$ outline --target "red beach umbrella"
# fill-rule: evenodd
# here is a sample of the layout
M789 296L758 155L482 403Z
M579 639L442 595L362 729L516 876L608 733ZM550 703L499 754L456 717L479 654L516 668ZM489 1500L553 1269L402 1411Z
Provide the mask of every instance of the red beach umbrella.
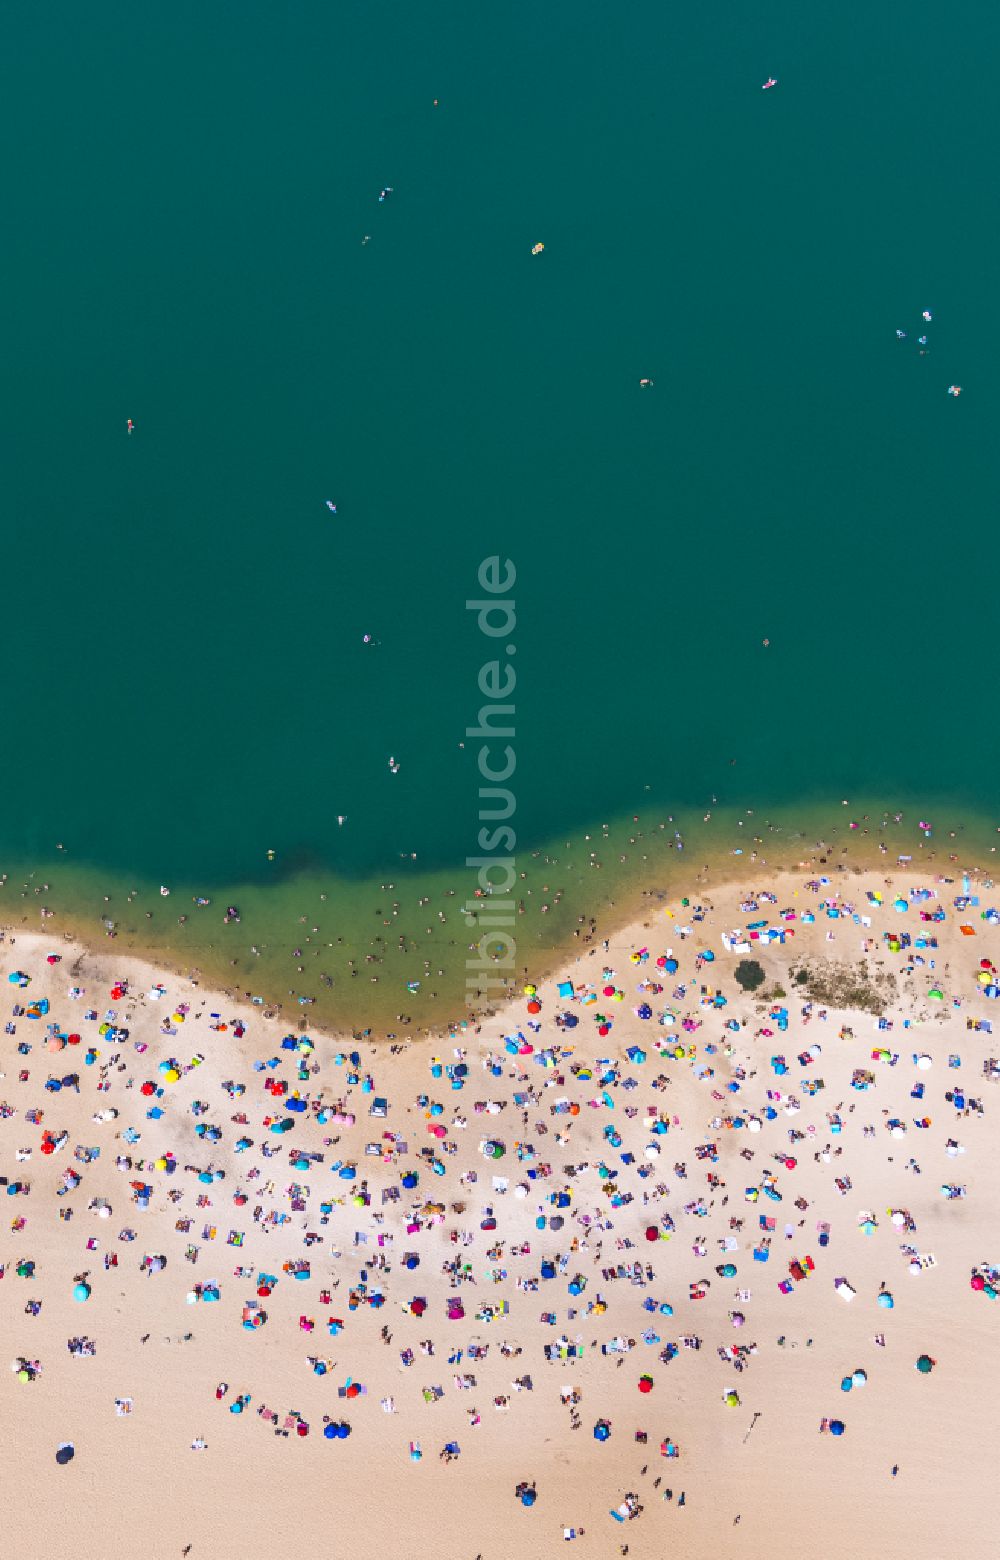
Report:
M647 1394L652 1391L654 1383L652 1377L648 1375L644 1375L639 1379L638 1386L638 1390L642 1393Z

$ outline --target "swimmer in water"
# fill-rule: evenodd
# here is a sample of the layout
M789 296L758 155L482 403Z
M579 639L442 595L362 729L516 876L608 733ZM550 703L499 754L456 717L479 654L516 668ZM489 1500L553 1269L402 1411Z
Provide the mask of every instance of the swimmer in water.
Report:
M331 513L336 514L337 512L337 507L335 503L328 499L326 502L326 506L330 511Z
M127 432L130 436L134 430L134 424L132 419L128 417L127 422Z

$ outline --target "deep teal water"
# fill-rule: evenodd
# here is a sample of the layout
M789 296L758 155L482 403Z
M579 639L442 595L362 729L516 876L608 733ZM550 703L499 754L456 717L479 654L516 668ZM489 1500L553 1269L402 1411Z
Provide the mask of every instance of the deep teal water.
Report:
M3 462L6 741L0 855L49 861L56 850L148 880L246 881L278 863L366 876L413 850L430 868L475 849L475 753L458 745L476 713L483 645L463 607L481 558L497 552L517 562L517 825L525 842L653 804L804 805L820 797L934 795L991 818L999 747L993 700L999 220L994 188L999 17L985 3L878 5L858 16L832 5L517 4L494 10L440 3L79 5L8 6L0 55L0 127L5 148Z

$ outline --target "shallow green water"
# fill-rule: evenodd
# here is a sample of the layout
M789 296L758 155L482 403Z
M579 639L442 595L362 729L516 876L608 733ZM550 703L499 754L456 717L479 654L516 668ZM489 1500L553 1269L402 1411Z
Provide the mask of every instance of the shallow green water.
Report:
M592 3L476 9L321 3L79 7L59 0L6 11L0 113L6 156L3 425L7 730L0 854L13 870L52 871L64 843L81 904L113 870L144 888L328 880L348 921L372 882L405 869L430 884L477 847L476 745L458 746L476 715L483 642L465 608L481 558L496 552L517 562L517 824L521 847L643 808L808 807L844 795L937 797L988 821L1000 748L988 683L994 634L988 568L995 486L998 207L991 198L999 21L985 4L883 6L855 18L832 6L603 7ZM280 890L257 911L273 936L287 911Z

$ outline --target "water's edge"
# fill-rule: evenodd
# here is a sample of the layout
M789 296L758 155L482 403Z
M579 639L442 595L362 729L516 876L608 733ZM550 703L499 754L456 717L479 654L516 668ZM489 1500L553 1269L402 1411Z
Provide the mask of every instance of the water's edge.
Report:
M724 880L760 881L775 871L800 866L822 873L912 861L916 871L988 870L996 852L997 826L985 817L957 817L949 804L887 807L854 802L752 810L716 809L701 815L631 814L518 854L511 865L491 868L493 881L515 883L509 893L484 895L473 866L428 871L401 860L384 877L353 880L315 869L243 885L158 885L127 877L119 870L76 866L66 855L47 862L7 861L0 889L0 918L8 928L27 928L138 956L300 1023L332 1032L400 1036L466 1025L530 979L539 979L667 896L705 894ZM229 905L237 908L240 920L224 920Z

